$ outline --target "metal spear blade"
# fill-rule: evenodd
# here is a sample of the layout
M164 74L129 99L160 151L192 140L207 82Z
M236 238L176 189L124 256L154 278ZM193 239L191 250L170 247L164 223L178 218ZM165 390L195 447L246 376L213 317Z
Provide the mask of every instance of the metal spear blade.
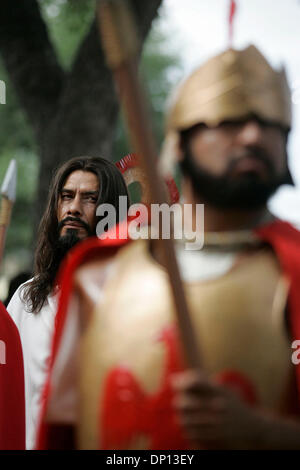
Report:
M16 198L16 194L17 172L17 164L15 159L12 159L9 165L5 175L3 183L1 189L1 195L5 197L11 201L12 202L14 202Z

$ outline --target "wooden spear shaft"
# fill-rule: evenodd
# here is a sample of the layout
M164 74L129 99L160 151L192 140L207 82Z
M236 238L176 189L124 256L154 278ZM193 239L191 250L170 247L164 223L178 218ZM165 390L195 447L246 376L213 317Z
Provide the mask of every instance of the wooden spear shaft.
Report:
M118 88L132 144L134 148L142 158L142 164L148 180L151 203L158 204L167 203L163 181L157 169L157 151L151 127L144 91L139 79L136 62L137 58L138 43L135 37L135 26L124 0L119 1L103 0L99 2L98 14L99 28L108 63L112 70L114 78ZM194 368L200 368L200 355L193 329L188 309L185 295L174 250L173 241L169 239L163 239L159 229L159 239L164 265L169 277L182 344L188 366Z

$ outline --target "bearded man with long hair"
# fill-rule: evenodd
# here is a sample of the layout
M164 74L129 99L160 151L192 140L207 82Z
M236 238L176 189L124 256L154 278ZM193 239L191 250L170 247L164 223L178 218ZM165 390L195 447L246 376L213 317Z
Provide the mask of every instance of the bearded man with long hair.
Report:
M60 288L56 280L58 271L62 261L71 248L80 241L95 235L97 222L96 209L102 204L110 204L115 207L117 220L119 215L119 196L126 196L128 202L128 194L126 185L120 172L114 164L103 158L87 157L80 157L72 159L64 164L56 171L51 184L47 205L40 224L35 255L34 278L20 286L12 298L7 308L19 330L23 347L25 376L26 419L27 449L33 447L40 406L42 389L50 353L50 342L57 306L57 299Z

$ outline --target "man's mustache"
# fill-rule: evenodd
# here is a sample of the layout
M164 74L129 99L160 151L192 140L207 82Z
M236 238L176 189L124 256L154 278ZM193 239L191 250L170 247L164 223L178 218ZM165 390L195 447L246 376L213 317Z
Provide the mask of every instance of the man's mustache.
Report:
M259 147L253 147L253 148L245 150L236 154L237 155L232 155L232 159L229 164L226 173L230 174L231 172L239 162L245 158L251 158L260 162L265 165L270 175L275 175L275 170L274 165L269 153Z
M67 217L58 223L58 231L59 231L69 222L75 222L82 226L87 232L87 233L91 233L91 229L89 225L85 222L79 218L69 216Z

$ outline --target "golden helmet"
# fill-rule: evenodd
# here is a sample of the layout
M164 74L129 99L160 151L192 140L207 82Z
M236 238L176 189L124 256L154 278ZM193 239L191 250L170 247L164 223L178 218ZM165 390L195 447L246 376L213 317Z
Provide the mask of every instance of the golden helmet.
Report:
M274 70L268 62L255 46L251 45L243 50L230 49L210 59L194 71L178 88L172 98L166 121L166 140L162 153L169 153L168 148L171 144L174 154L174 139L178 140L179 132L201 123L211 126L216 126L226 120L242 119L254 114L262 119L279 124L285 129L289 130L291 126L291 100L290 91L284 69Z

